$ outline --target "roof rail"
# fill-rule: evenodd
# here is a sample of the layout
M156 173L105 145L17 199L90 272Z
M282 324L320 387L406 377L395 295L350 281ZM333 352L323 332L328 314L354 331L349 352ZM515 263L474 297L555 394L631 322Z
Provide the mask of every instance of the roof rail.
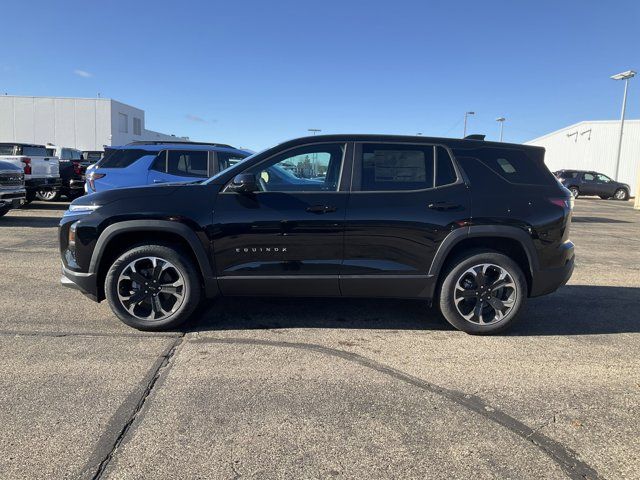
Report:
M236 148L226 144L207 142L180 141L176 140L151 140L149 141L134 141L127 144L127 146L136 145L150 145L173 144L196 145L205 145L219 147L232 148Z
M484 141L486 136L487 135L479 134L472 134L464 137L463 139L468 140L475 140Z

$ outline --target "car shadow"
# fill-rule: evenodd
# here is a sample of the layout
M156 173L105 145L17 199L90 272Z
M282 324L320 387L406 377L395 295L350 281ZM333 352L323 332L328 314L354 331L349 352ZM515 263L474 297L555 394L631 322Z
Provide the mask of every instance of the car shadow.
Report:
M0 227L17 227L40 228L50 228L57 227L60 221L60 217L29 216L13 216L9 214L6 216L0 218Z
M237 297L220 299L211 306L202 309L188 327L188 332L264 329L317 328L403 330L453 330L435 309L430 309L424 301L387 299L307 298L267 298ZM516 324L503 335L512 336L581 335L627 333L640 332L640 313L637 308L640 298L640 288L603 286L569 285L550 295L529 300L526 309Z
M69 207L69 202L62 201L60 202L46 202L34 201L22 207L21 210L37 210L58 211L65 212Z
M611 218L603 217L598 217L576 216L572 216L572 223L634 223L634 222L623 220Z

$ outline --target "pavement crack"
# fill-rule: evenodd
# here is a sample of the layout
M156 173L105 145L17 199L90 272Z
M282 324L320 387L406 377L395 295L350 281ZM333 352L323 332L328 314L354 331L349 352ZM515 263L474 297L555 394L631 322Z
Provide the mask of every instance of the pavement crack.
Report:
M90 478L94 480L100 480L103 476L113 457L127 435L130 431L161 376L167 372L171 362L184 338L184 333L173 341L158 358L143 380L144 388L140 394L131 394L112 417L99 440L88 462L82 472L81 478Z

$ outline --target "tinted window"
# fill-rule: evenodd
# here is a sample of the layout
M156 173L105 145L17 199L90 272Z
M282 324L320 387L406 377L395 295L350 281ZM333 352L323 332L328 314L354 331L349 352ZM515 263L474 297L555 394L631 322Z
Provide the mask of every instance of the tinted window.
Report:
M51 148L46 148L47 156L51 157L55 156L55 149Z
M436 186L441 186L451 184L456 182L457 176L449 153L444 147L437 147L436 154Z
M129 166L139 159L145 156L155 156L155 153L143 150L135 149L122 149L118 150L110 150L110 153L100 162L99 167L102 168L125 168Z
M208 151L168 151L168 162L167 173L174 175L181 176L208 177Z
M22 150L21 154L27 156L41 156L45 157L47 156L47 152L45 147L43 146L22 146L21 149Z
M524 151L503 149L499 148L484 148L475 152L478 159L493 171L511 183L547 185L555 181L543 163L539 163L530 158Z
M83 154L84 159L92 163L99 161L102 157L102 153L100 152L96 152L85 151Z
M561 172L556 172L556 175L560 178L565 179L574 178L577 176L577 172L569 171L563 171Z
M14 155L14 146L12 145L0 145L0 155L10 155L8 156Z
M277 156L248 170L247 173L255 174L261 191L280 191L289 192L294 191L298 192L307 191L337 191L344 150L344 144L322 144L298 148Z
M382 144L363 144L361 161L362 171L361 190L369 191L417 190L433 187L434 177L434 146L428 146L398 145Z
M234 165L242 160L248 156L240 153L220 152L215 152L218 160L219 171L224 170Z
M72 158L72 150L70 149L62 148L61 151L60 159L63 160L71 160Z
M158 172L167 173L166 151L162 151L164 152L160 152L150 167L151 170L160 171Z

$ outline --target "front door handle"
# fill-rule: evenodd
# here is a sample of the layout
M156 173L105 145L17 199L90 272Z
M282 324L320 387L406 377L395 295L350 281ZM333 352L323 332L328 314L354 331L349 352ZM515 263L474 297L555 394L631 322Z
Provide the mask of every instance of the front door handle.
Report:
M306 211L311 213L320 214L329 213L337 211L337 208L333 206L323 205L315 205L306 208Z
M428 208L431 209L441 211L456 209L460 207L460 206L461 205L450 202L436 202L428 204Z

